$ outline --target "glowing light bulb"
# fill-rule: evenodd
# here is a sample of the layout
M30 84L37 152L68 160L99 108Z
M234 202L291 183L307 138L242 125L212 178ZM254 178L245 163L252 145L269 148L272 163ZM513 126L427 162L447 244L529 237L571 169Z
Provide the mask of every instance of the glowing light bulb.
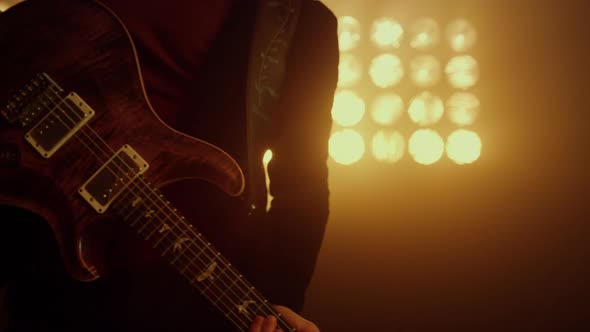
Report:
M373 59L370 66L369 73L371 79L376 86L383 88L390 87L400 82L404 75L404 70L400 58L392 54L387 53L378 56Z
M475 44L477 40L477 31L470 22L464 19L457 19L448 24L446 31L446 37L449 44L452 49L457 52L465 52L470 50Z
M350 54L341 54L339 63L338 68L339 73L338 80L338 87L349 87L354 85L358 83L361 78L362 74L362 65L360 61L357 56Z
M413 98L408 109L408 114L413 122L422 126L426 126L431 125L437 122L442 118L444 111L444 105L441 99L437 96L429 92L425 91Z
M444 143L442 138L436 131L428 129L422 129L413 133L409 141L409 152L417 163L425 165L430 165L435 163L440 160L444 152Z
M399 95L395 94L386 94L377 97L374 102L372 106L372 111L371 115L375 123L382 125L391 125L397 121L403 114L404 110L404 103L402 99Z
M434 86L440 81L441 71L441 66L439 61L436 57L429 55L422 55L424 56L419 56L413 59L410 64L410 76L413 82L419 87L425 88Z
M446 104L447 114L450 121L460 126L468 126L473 124L476 120L479 114L480 108L480 101L476 96L470 93L460 92L455 93L448 99Z
M410 31L410 46L415 49L421 50L425 50L431 48L435 46L439 43L440 37L440 29L438 23L434 20L430 18L423 18L418 20L411 26Z
M400 23L393 19L389 18L382 18L375 21L372 28L371 39L377 47L382 48L380 49L398 48L400 47L404 32L403 28Z
M481 140L475 132L463 129L459 129L449 135L446 148L447 156L457 164L469 164L478 160L481 154L482 144Z
M365 113L365 102L355 93L348 90L340 90L334 97L334 101L332 109L332 119L338 124L346 127L355 125L361 121Z
M372 145L372 149L373 155L376 160L390 163L394 163L398 161L402 158L404 154L405 144L403 136L398 132L388 133L384 131L379 131L373 138Z
M445 71L449 84L455 88L464 90L473 87L479 79L479 70L477 61L471 55L464 55L462 56L456 56L450 59L445 69Z
M343 165L350 165L359 161L362 157L365 151L365 145L362 136L357 132L351 129L345 129L334 133L333 133L329 141L329 154L334 161Z
M361 38L361 27L359 22L356 18L349 16L342 16L338 18L338 26L337 31L339 43L339 47L340 51L344 52L349 51L355 49L359 45Z

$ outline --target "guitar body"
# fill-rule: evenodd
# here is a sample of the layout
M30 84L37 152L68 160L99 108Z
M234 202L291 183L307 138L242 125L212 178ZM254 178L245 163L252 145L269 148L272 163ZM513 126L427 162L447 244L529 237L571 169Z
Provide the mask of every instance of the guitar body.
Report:
M113 217L108 211L99 214L78 192L82 185L87 181L124 145L130 145L150 166L143 176L155 187L185 179L201 179L216 186L228 196L239 196L245 187L242 171L233 158L217 147L174 130L162 122L150 105L142 81L136 51L126 29L113 13L98 3L89 1L65 1L25 1L0 15L0 111L5 110L5 103L37 73L45 72L67 92L74 91L96 112L93 118L49 158L43 156L23 137L35 122L24 128L0 121L0 204L15 206L32 211L47 221L53 230L67 269L71 276L82 281L92 280L102 274L101 242L93 240L92 225Z

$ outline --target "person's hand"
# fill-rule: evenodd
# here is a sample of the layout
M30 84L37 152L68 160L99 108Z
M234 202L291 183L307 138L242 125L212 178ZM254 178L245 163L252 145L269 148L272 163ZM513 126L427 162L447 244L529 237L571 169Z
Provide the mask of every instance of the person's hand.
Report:
M274 308L278 311L287 322L291 326L299 332L320 332L319 328L313 323L305 319L299 315L288 308L283 306L275 306ZM257 316L250 327L249 332L270 332L283 331L276 329L277 321L276 317L272 316L269 316L265 318L261 316Z

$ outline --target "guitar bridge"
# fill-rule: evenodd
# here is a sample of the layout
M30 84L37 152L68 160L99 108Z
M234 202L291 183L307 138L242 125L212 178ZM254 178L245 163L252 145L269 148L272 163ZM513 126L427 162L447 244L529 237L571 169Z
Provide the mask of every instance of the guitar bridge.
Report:
M146 171L149 167L146 161L141 158L129 145L125 145L106 162L79 190L79 194L99 213L104 213L120 193L132 183L135 179Z

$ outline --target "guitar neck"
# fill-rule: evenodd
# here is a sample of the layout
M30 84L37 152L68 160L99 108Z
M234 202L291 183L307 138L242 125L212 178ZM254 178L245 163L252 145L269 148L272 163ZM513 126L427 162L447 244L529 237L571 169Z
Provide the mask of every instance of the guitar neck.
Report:
M122 192L116 203L112 205L111 209L142 237L161 253L162 257L172 265L186 280L193 287L224 315L241 331L247 331L256 315L266 316L273 315L278 318L278 327L284 331L295 331L281 317L280 313L276 312L268 301L207 239L184 218L160 192L145 181L143 177L139 177L128 189Z

